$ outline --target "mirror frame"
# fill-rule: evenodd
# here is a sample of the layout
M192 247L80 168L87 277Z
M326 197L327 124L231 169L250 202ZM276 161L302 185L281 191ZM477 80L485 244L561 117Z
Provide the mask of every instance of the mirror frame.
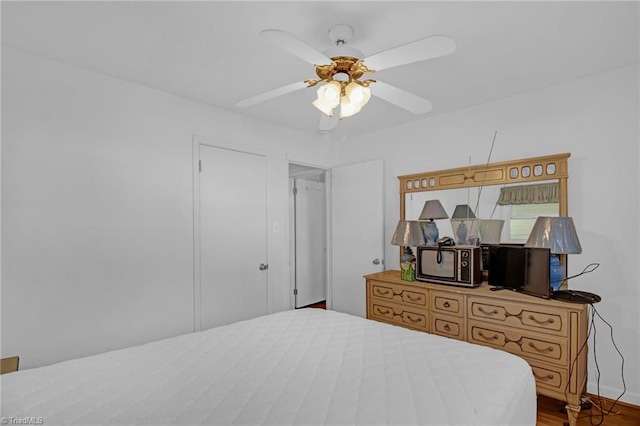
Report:
M559 188L559 216L568 216L568 192L567 188L568 172L568 160L570 153L552 155L478 165L398 176L400 188L400 220L405 220L406 208L406 194L411 193L430 191L516 183L526 183L540 181L558 180ZM533 172L539 170L540 174Z

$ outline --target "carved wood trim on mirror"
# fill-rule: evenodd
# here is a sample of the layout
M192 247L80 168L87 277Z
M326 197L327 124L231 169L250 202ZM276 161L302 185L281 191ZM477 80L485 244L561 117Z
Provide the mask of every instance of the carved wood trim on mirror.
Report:
M568 197L567 190L568 168L568 159L571 153L562 153L553 155L521 159L434 171L398 176L400 188L400 221L405 219L406 209L405 194L409 193L474 187L516 183L528 183L540 181L558 180L559 188L559 216L568 216Z

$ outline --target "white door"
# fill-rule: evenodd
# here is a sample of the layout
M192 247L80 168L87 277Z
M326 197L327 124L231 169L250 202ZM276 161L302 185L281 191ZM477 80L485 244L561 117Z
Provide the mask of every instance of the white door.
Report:
M331 309L363 317L366 317L366 301L363 275L383 271L384 240L383 193L383 164L381 160L367 162L333 168L331 172L331 240L332 250Z
M294 179L294 203L295 275L295 308L303 307L326 300L326 218L325 183L317 176L315 179L307 178Z
M267 270L263 265L267 265L266 157L258 155L203 145L199 145L200 172L199 177L199 263L199 275L199 291L195 292L196 313L200 313L200 329L205 329L267 314Z

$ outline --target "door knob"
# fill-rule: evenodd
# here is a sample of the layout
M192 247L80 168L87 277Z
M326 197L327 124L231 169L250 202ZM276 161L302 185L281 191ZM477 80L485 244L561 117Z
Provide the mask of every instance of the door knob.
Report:
M375 265L377 265L381 264L381 260L379 258L375 258L377 259L374 259L372 263Z
M268 264L261 263L259 266L259 268L262 272L263 271L268 269Z

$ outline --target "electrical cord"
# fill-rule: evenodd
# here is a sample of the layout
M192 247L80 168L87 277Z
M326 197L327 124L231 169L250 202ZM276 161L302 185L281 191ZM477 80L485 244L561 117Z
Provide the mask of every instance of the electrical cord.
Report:
M576 356L570 365L569 374L569 378L564 390L565 398L568 402L568 391L575 366L582 352L586 348L593 329L593 352L594 362L596 369L596 387L598 404L588 398L588 400L599 410L599 416L594 416L593 411L589 416L591 425L596 426L601 426L606 416L620 414L620 411L612 412L620 399L626 392L626 383L624 377L624 357L615 342L613 334L613 328L600 314L595 307L593 303L589 302L591 309L591 321L590 319L587 335ZM600 378L601 374L597 358L597 347L596 343L597 329L595 321L595 315L609 327L611 340L614 347L621 359L621 376L623 387L622 393L616 398L610 408L605 411L602 398L600 394ZM578 417L570 411L567 413L577 419ZM600 418L598 423L594 423L594 417ZM576 276L583 275L584 271Z
M597 410L601 411L605 411L604 407L603 409L604 404L600 404L598 401L594 401L594 400L587 396L585 398L586 402L587 401L592 405L592 409L594 406ZM609 408L608 412L609 411L607 415L613 416L622 414L621 410L619 409L618 408L615 412L611 411L613 410L613 405ZM602 402L604 401L599 401Z
M589 263L583 270L583 271L575 275L564 278L559 285L562 286L567 280L575 278L585 274L590 273L594 271L599 267L599 263Z
M604 411L600 409L600 413L601 420L598 425L602 424L605 416L610 415L613 410L620 399L626 392L626 383L624 377L624 358L621 352L615 342L613 335L613 328L609 322L604 319L593 305L590 305L594 313L609 327L611 340L614 347L621 359L621 378L623 386L622 393L616 398L611 406L608 410ZM600 371L597 367L597 394L599 403L599 407L603 407L602 399L600 393ZM595 347L595 332L594 334L594 360L597 366L597 361Z

